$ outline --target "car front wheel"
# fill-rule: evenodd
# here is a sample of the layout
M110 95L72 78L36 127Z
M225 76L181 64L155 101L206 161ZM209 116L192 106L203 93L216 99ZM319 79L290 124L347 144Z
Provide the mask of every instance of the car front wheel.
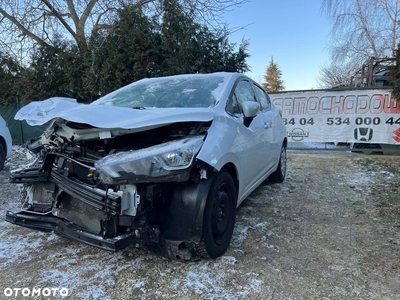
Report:
M214 259L222 255L228 248L232 236L235 223L236 211L236 188L233 180L230 174L226 171L223 171L211 178L212 182L207 199L204 211L203 220L203 236L200 248L200 255Z

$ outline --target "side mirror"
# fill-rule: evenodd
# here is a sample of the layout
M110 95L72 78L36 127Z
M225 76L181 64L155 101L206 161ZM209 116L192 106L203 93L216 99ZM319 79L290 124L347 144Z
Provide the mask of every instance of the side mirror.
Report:
M260 110L260 106L258 102L252 101L244 101L242 104L242 108L244 116L244 124L247 128L249 126L251 122L258 113Z

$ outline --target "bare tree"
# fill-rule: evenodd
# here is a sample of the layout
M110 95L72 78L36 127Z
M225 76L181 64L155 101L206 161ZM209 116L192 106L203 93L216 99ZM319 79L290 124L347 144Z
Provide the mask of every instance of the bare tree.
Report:
M396 46L399 40L398 32L399 24L399 0L323 0L322 9L327 14L330 19L332 27L331 32L332 42L331 49L332 59L334 63L345 61L352 61L360 66L371 57L393 57L395 54Z
M158 14L162 0L119 0L115 1L101 0L0 0L0 49L10 54L20 53L29 53L28 49L35 45L54 46L55 39L59 38L70 41L77 45L80 51L87 51L90 39L98 34L104 28L109 27L116 16L117 10L125 5L137 5L144 8L151 14ZM184 7L192 12L196 12L204 20L218 22L223 12L250 0L181 0Z
M354 73L354 69L347 64L343 65L341 64L329 63L331 64L326 64L320 67L320 71L317 77L317 82L318 88L325 88L342 87L346 86L350 83L352 74Z

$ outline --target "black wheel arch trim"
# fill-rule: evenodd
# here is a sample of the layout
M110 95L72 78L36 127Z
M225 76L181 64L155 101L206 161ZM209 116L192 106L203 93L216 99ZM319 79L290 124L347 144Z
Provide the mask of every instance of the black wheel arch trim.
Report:
M204 210L210 188L213 181L212 178L218 173L214 173L206 180L202 180L197 183L195 182L187 182L177 185L174 190L167 209L167 217L162 227L161 238L168 241L199 242L202 236L202 230Z

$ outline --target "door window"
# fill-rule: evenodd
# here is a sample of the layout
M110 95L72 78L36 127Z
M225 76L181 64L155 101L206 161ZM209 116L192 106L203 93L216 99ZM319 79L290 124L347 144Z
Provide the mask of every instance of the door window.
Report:
M248 81L242 80L236 85L232 98L229 102L226 109L228 113L235 114L242 114L242 106L243 102L248 101L256 101L254 93L250 82Z
M270 109L271 105L270 99L267 93L259 87L257 85L253 85L255 92L257 100L260 104L261 108L262 111Z

